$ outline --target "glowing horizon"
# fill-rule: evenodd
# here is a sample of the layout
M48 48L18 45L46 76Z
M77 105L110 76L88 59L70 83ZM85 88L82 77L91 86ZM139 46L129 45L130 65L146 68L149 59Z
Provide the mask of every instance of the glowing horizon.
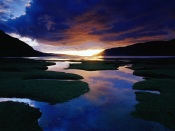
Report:
M57 52L55 51L51 53L61 54L70 55L83 56L92 56L99 53L103 51L105 49L86 49L88 50L84 50L70 51L58 51Z

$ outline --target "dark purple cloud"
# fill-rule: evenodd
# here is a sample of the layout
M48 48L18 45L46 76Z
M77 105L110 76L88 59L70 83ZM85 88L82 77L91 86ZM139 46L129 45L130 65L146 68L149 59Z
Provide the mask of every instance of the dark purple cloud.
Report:
M0 28L8 32L16 32L21 35L29 37L37 40L46 44L55 45L69 45L83 44L87 42L99 42L107 43L105 48L109 46L117 46L117 43L122 41L126 44L128 41L128 44L138 42L142 40L147 41L154 39L170 39L174 37L175 33L175 0L49 0L33 0L30 5L25 7L25 13L26 14L11 20L9 15L7 20L3 22L2 18L5 19L5 12L3 11L0 12ZM4 5L1 1L0 7L3 7L3 10L8 10L8 4Z

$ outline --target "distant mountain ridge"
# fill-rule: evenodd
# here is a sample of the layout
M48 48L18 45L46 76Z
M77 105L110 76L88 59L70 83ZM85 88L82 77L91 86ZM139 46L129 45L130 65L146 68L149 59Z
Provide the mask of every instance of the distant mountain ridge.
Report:
M38 56L46 56L50 54L40 52L35 50L30 46L16 38L14 38L6 34L1 30L0 31L0 56L3 57L21 57Z
M173 40L165 41L154 41L142 43L138 43L133 45L131 45L124 47L119 47L115 48L107 49L97 55L110 56L175 56L175 39L171 39Z

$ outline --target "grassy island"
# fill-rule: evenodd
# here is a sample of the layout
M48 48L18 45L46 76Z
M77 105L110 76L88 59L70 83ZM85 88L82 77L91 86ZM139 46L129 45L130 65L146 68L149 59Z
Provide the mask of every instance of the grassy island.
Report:
M141 90L148 91L148 92L141 92L137 91L136 94L136 98L139 102L136 106L135 105L136 109L132 114L133 116L147 120L158 122L171 129L175 130L175 124L174 126L175 120L175 69L175 59L156 59L152 60L146 59L148 60L143 60L138 63L133 64L131 68L135 70L134 73L136 75L141 76L145 78L145 81L138 82L133 85L133 88L137 90ZM157 91L161 94L159 94L153 92L149 92L150 91Z
M54 65L54 63L43 61L34 60L26 59L13 59L7 58L5 59L0 59L0 84L1 82L0 89L0 97L4 97L11 98L15 97L18 98L27 98L38 101L52 103L50 104L55 104L60 102L64 102L70 100L79 96L89 91L88 84L79 80L84 78L83 77L79 75L75 74L60 72L46 71L48 65Z

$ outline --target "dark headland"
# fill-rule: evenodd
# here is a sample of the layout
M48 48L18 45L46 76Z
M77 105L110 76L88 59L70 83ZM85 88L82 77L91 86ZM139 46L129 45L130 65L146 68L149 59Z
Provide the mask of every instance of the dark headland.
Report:
M154 41L142 43L139 43L132 45L124 47L119 47L115 48L107 49L97 55L112 56L175 56L175 39L171 39L173 40L165 41Z
M50 54L41 52L35 50L30 46L16 38L14 38L6 34L1 30L0 31L0 57L21 57L38 56L46 56L52 55L54 54Z

